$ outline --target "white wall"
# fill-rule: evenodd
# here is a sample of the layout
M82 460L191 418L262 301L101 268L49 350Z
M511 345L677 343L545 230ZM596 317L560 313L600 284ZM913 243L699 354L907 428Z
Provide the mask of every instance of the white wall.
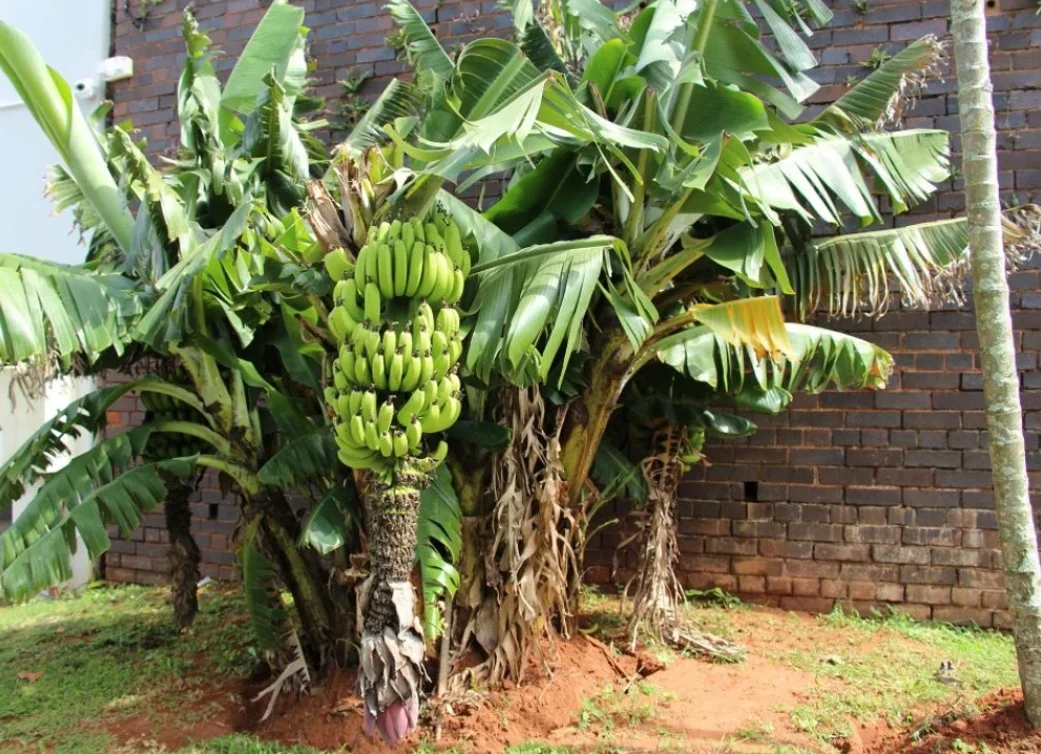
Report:
M4 180L0 182L0 227L4 228L3 251L27 254L61 262L73 263L83 261L84 249L70 233L72 226L69 217L55 218L51 203L43 197L44 177L49 166L57 161L56 153L21 102L7 78L0 74L0 165L4 165ZM0 19L18 28L33 41L46 61L71 83L81 79L96 77L99 63L109 55L111 0L0 0ZM89 113L101 100L86 101L84 110Z
M25 254L63 263L82 263L86 252L73 231L70 215L56 216L50 201L43 196L44 182L48 168L58 157L4 75L0 75L0 165L4 166L0 190L0 225L4 230L1 251ZM109 54L111 0L0 0L0 18L29 36L48 64L72 83L82 79L97 79L98 66ZM78 396L94 388L91 380L58 380L48 386L45 395L33 401L10 399L10 370L0 368L0 464L42 423ZM91 568L81 547L74 563L73 586L87 582ZM83 437L73 443L72 451L78 453L90 447L91 438ZM82 101L87 114L101 102L100 97ZM29 494L13 510L15 518L29 500ZM97 94L104 94L100 83Z

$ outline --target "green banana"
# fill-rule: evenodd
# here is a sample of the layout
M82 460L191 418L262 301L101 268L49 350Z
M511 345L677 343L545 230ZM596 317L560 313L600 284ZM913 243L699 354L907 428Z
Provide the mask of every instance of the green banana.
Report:
M377 262L378 266L378 285L380 292L385 299L390 299L394 297L393 257L393 252L391 246L384 244L380 246L380 250Z
M370 360L377 358L380 347L382 342L378 330L374 328L368 331L366 336L365 349L366 354Z
M412 334L407 329L403 329L397 336L397 350L401 350L406 357L410 356L413 352L413 343Z
M408 450L414 450L418 447L422 437L422 429L421 424L418 420L414 419L407 424L405 431L405 435L408 445Z
M444 242L436 225L428 222L424 227L426 238L426 243L439 249L443 247Z
M457 225L452 221L446 224L443 236L445 250L455 267L462 267L462 256L466 253L463 248L459 230Z
M425 405L425 397L423 391L413 391L413 392L397 413L396 420L403 426L408 426L413 419L420 414Z
M377 353L375 357L370 360L370 367L372 383L378 390L387 390L387 376L386 365L383 353Z
M346 377L340 369L334 369L333 380L336 390L343 391L349 387L349 383Z
M412 218L411 223L414 233L415 240L426 244L424 227L422 221L418 218Z
M393 402L388 400L381 403L377 416L376 424L378 432L383 433L389 430L394 418L394 409Z
M390 227L388 235L391 240L400 238L403 226L401 220L395 219L390 223Z
M398 341L396 331L392 328L389 327L383 331L382 345L383 351L387 358L398 349Z
M409 267L408 271L405 291L405 295L409 297L414 297L422 281L423 275L423 268L425 253L425 246L420 240L411 245L409 255Z
M448 345L448 339L445 334L445 333L435 329L431 336L431 346L432 356L436 359L446 352Z
M365 445L365 436L364 429L365 423L360 414L356 414L350 418L350 431L355 443L359 445Z
M345 308L341 306L336 306L330 314L328 322L330 331L337 342L342 342L347 339L359 323L352 319Z
M367 275L369 255L373 252L373 246L367 243L360 251L355 268L354 277L357 290L363 290L364 286L367 281Z
M414 391L420 384L422 369L422 359L415 350L406 360L405 372L402 381L402 390L407 391Z
M373 244L371 251L366 260L365 283L378 283L378 274L379 258L382 252L384 244Z
M453 392L451 380L450 381L448 374L437 382L438 387L437 400L439 404L445 404Z
M430 380L434 373L434 361L429 350L428 349L421 358L421 369L419 381L421 384Z
M349 406L349 398L345 395L338 395L336 403L336 409L339 416L343 417L348 416Z
M323 261L329 277L335 281L340 281L346 277L351 264L344 249L338 248L326 254Z
M367 357L357 357L355 363L355 377L358 384L363 385L368 385L372 383L370 367L370 363Z
M385 242L388 237L390 233L390 223L385 221L380 224L377 234L378 239L381 244Z
M350 399L349 406L351 415L357 414L360 410L363 397L366 392L356 387L350 391Z
M366 445L370 450L375 451L379 450L379 436L377 432L376 426L373 421L366 421L364 429L364 436Z
M446 296L446 301L451 304L455 304L461 299L465 289L465 278L463 273L459 268L453 271L453 284L450 293Z
M403 241L399 240L394 243L393 276L393 292L395 296L402 296L405 294L408 269L408 251Z
M433 404L427 408L426 412L420 419L422 431L427 434L434 433L440 421L441 409L438 404Z
M361 404L360 413L363 419L367 422L374 422L377 416L377 397L375 389L370 389L364 392Z
M425 383L423 388L424 392L424 409L438 402L438 383L433 380L430 380Z
M435 319L432 308L430 306L426 301L418 303L416 315L424 321L427 330L433 330L435 326Z
M380 321L382 300L379 288L375 283L371 282L366 284L364 296L364 311L366 320L375 328Z
M400 235L400 238L407 249L411 249L415 241L415 228L411 222L406 222L402 224Z
M440 252L434 254L435 263L437 268L436 283L427 298L431 301L439 303L443 300L449 286L450 270L450 264L446 256Z
M379 436L378 447L379 452L385 457L392 457L394 449L392 437L388 431Z
M344 287L342 305L345 307L352 318L359 322L363 322L365 318L364 309L358 304L359 296L359 290L356 282L353 278L343 282Z
M395 431L392 436L393 452L394 456L398 458L405 456L409 451L409 442L403 431Z
M423 275L415 295L422 299L427 299L436 286L439 270L439 266L435 260L436 253L431 245L427 245L424 253L423 268Z
M342 371L349 381L354 381L356 372L355 367L356 356L352 350L344 346L341 350L338 362Z
M390 362L387 368L387 373L388 389L395 392L401 389L401 385L404 371L404 360L400 350L394 353L390 358Z

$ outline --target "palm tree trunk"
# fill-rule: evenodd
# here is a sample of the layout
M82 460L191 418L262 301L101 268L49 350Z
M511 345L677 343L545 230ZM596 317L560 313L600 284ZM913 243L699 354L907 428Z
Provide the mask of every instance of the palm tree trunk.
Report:
M1008 599L1011 610L1027 717L1036 728L1041 724L1041 572L1029 493L1019 389L1002 238L994 118L983 0L951 0L951 19L957 69L968 229L976 316L981 355L993 480Z
M164 505L165 520L170 542L168 556L174 617L179 628L184 630L190 627L198 610L197 587L200 575L199 570L200 552L191 532L191 514L189 500L193 489L192 485L171 479L166 480L168 493Z

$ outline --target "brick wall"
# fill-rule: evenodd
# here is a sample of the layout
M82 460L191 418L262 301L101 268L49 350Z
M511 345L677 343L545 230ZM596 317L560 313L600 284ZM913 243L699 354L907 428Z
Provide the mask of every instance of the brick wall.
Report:
M895 312L880 320L837 324L894 352L898 367L888 390L880 393L836 393L798 398L790 411L778 417L758 417L763 431L750 440L710 448L710 465L695 471L683 485L680 528L683 579L691 587L719 586L795 609L828 610L837 599L861 606L894 603L913 615L1002 625L1004 619L993 503L989 488L985 431L971 311ZM1009 201L1041 201L1041 23L1034 0L993 0L990 21L1002 188ZM130 117L148 138L153 154L176 146L177 126L171 116L182 55L179 26L184 0L163 0L139 30L116 3L114 53L134 57L138 75L111 88L116 119ZM847 80L868 74L863 64L879 46L893 53L925 33L946 36L948 1L870 0L866 15L853 10L851 0L830 1L836 20L810 40L825 66L813 75L823 86L810 103L818 108L843 94ZM378 0L305 0L317 94L330 99L330 119L335 121L340 79L370 73L363 94L373 96L403 67L383 41L393 28ZM1041 469L1038 433L1041 428L1041 289L1036 268L1018 273L1012 280L1031 469ZM509 26L493 0L426 0L416 3L448 48L482 33L500 33ZM201 25L229 55L217 68L225 73L267 5L259 0L202 0L194 3ZM232 557L223 549L233 528L234 509L211 484L203 487L194 518L208 574L225 578L233 573ZM109 578L154 581L165 570L162 520L153 516L131 542L117 542L109 559ZM949 74L947 81L933 82L905 125L958 130L956 86ZM965 206L956 181L901 223L956 214ZM617 533L607 533L589 554L591 575L605 581ZM138 407L127 402L113 424L134 422ZM623 572L633 564L622 557Z

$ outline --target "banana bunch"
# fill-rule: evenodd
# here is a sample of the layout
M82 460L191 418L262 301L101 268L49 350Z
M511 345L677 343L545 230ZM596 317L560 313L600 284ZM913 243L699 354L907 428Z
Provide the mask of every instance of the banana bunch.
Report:
M443 215L431 222L413 221L386 223L369 229L366 242L352 268L347 256L326 261L326 267L335 282L334 305L327 324L339 345L338 357L332 361L332 383L324 395L335 423L340 458L347 466L385 471L405 457L426 459L431 468L444 459L448 447L442 440L430 456L425 455L423 436L445 431L457 421L462 411L461 384L457 367L463 348L459 312L452 306L460 300L470 266L470 253L463 247L458 227Z
M175 457L184 457L206 452L208 446L199 439L178 433L168 432L155 432L149 438L145 454L147 460L157 460ZM170 396L153 392L142 392L140 397L146 412L146 423L170 421L198 421L199 417L196 411Z

